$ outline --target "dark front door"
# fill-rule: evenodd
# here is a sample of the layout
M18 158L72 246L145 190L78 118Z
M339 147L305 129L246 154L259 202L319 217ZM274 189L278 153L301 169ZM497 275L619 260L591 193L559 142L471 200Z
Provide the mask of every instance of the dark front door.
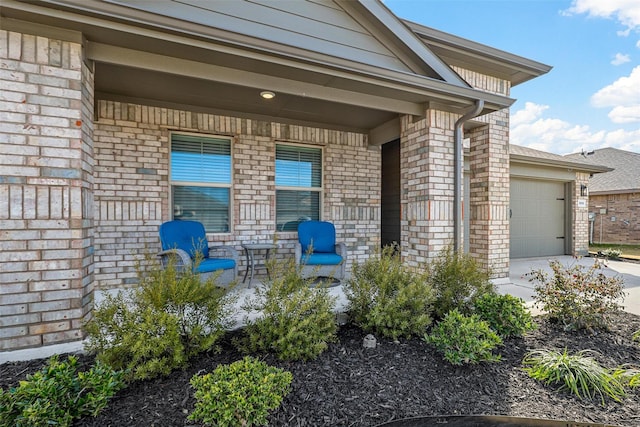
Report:
M401 195L400 172L400 140L396 140L382 145L382 168L381 203L381 243L383 246L396 243L400 244L401 232Z

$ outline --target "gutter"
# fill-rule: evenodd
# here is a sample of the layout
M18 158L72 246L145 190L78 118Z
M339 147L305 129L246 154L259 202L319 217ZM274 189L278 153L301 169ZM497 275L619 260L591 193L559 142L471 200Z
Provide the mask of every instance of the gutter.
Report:
M478 99L474 107L456 121L454 129L454 207L453 211L454 219L454 244L453 249L456 254L461 251L462 243L462 203L461 184L463 181L462 172L463 174L463 148L462 144L463 128L464 123L477 116L482 112L484 105L484 100Z

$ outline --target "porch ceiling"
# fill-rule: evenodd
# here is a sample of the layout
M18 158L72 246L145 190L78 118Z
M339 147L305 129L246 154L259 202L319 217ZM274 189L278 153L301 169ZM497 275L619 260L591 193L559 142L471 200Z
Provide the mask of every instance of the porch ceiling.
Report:
M259 88L237 85L112 64L96 63L95 80L95 98L164 107L183 108L193 111L269 120L277 119L282 122L303 124L345 130L364 132L396 117L397 113L293 95L275 91L276 97L270 100L261 99ZM262 90L274 90L266 84Z

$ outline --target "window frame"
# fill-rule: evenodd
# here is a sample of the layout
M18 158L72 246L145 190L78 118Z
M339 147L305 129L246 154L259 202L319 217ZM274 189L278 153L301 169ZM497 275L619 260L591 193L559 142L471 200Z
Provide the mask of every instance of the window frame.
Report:
M234 172L234 137L227 135L209 134L196 132L176 131L170 131L169 136L168 182L169 188L169 208L171 220L175 220L174 202L173 200L174 186L181 186L213 188L226 188L229 192L228 217L228 231L212 231L205 229L206 234L215 234L219 235L230 234L234 232ZM210 183L186 181L174 181L172 178L172 148L174 135L182 135L210 139L221 139L229 141L230 171L230 178L229 183Z
M318 210L318 220L323 221L325 182L325 147L311 144L296 143L281 141L276 141L274 145L274 184L275 188L274 195L274 221L277 233L297 233L297 230L278 230L277 199L277 190L294 191L311 191L319 193ZM320 187L308 187L286 186L280 186L276 184L277 180L277 170L275 163L277 160L277 147L280 146L311 149L320 150Z

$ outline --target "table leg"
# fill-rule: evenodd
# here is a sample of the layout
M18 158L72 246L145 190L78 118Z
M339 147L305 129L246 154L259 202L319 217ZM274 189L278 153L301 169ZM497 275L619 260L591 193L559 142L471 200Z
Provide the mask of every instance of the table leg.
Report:
M252 263L250 262L249 249L245 248L244 251L245 251L246 261L246 265L245 274L243 279L243 283L245 283L249 272L249 268L253 269ZM251 278L252 278L253 277L253 273L252 271ZM251 283L251 279L250 280L250 285Z

